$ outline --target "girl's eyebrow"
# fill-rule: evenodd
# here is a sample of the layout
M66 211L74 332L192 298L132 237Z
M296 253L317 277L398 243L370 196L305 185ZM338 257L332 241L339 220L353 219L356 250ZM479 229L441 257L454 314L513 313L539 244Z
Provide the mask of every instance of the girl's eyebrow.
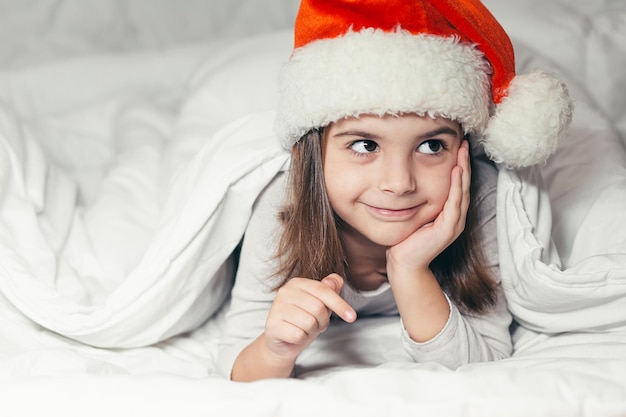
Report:
M455 137L455 138L460 136L459 135L458 131L448 126L442 126L440 127L435 129L418 136L419 139L424 139L435 136L442 135L449 135Z
M422 140L436 136L441 135L449 135L454 137L458 137L459 135L458 131L448 126L442 126L437 128L419 135L415 139ZM360 137L364 139L371 140L380 139L379 136L370 132L357 130L348 130L332 135L337 138L347 136L355 136Z
M361 137L368 140L379 139L379 136L369 132L357 130L347 130L333 135L333 137L338 137L336 138L347 136L356 136Z

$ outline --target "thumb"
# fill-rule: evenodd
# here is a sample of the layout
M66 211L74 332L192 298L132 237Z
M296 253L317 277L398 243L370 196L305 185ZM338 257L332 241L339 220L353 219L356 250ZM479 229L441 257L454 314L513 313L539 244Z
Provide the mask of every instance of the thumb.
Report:
M332 273L321 280L321 282L332 289L338 294L339 294L343 286L344 282L341 276L335 273Z

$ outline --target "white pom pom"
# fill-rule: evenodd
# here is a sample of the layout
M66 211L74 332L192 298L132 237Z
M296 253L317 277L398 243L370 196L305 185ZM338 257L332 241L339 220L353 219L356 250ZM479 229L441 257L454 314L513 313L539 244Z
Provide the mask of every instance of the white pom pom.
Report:
M485 132L483 145L491 159L509 168L520 168L543 163L555 152L558 143L565 135L572 118L573 105L564 82L545 72L535 72L516 76L509 85L507 96L496 108L495 114L490 120Z

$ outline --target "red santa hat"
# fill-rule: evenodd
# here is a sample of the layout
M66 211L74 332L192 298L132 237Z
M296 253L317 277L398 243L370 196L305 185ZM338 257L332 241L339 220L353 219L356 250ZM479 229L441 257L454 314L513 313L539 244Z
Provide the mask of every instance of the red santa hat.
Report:
M513 47L505 31L483 4L476 0L302 0L295 24L295 48L282 73L276 127L285 147L290 147L311 129L322 127L342 118L367 114L396 114L411 113L444 117L458 121L466 133L481 142L491 159L508 167L519 168L544 162L552 154L571 121L572 107L565 83L544 71L516 76Z

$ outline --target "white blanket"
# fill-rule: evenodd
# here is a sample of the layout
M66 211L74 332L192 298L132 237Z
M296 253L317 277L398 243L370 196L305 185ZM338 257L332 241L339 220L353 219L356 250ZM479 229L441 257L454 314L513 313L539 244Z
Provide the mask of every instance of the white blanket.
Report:
M432 415L626 416L626 98L626 5L612 1L486 1L512 35L521 72L537 67L551 69L567 79L577 104L574 123L566 140L546 166L516 172L500 170L498 212L502 275L510 309L522 326L515 332L515 356L504 361L466 366L454 372L433 364L410 364L398 347L399 325L397 319L369 319L324 333L300 358L301 379L237 384L216 377L214 360L222 322L219 309L230 288L235 249L244 231L255 197L276 172L287 168L288 154L277 145L272 129L277 73L291 51L290 25L297 2L217 1L152 2L139 0L124 8L115 2L45 2L14 8L0 17L0 29L14 32L0 43L0 289L0 392L9 415L260 415ZM342 344L359 346L359 357L342 357ZM44 36L23 28L50 21Z

